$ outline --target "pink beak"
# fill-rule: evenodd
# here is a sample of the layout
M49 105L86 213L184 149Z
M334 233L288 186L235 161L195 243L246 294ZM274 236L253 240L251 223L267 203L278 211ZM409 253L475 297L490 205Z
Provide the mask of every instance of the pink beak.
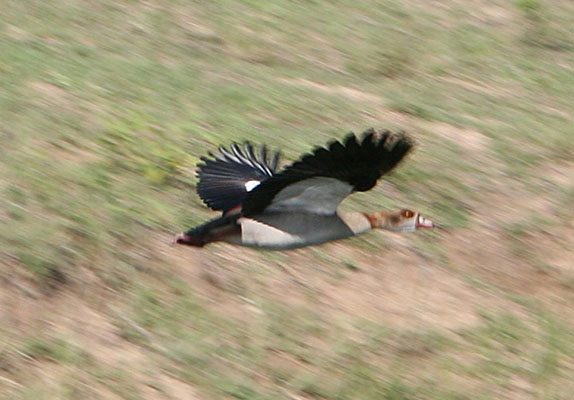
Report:
M417 219L417 228L433 228L435 227L434 223L430 220L423 217L424 216L419 215Z

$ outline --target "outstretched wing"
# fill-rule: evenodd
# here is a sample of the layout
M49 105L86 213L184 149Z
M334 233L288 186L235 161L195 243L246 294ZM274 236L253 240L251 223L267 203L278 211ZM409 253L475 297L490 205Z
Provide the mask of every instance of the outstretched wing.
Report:
M274 175L280 156L279 152L274 153L269 161L266 146L261 146L259 154L255 154L253 146L247 142L241 147L236 143L232 144L229 150L223 147L218 148L221 154L208 153L211 158L205 157L200 158L203 162L198 165L197 175L199 179L197 190L200 197L207 206L214 210L220 210L224 213L242 204L248 193L261 183Z
M294 211L330 215L335 213L340 202L352 192L370 190L381 176L393 169L413 147L413 141L403 133L380 132L370 129L365 132L360 142L352 132L342 142L332 141L327 148L317 148L310 154L305 155L299 160L272 177L263 182L246 196L242 209L243 216L251 216L264 212Z

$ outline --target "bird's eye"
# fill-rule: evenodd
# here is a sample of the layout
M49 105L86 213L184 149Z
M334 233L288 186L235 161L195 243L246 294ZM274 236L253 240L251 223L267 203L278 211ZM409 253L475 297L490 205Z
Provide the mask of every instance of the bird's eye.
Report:
M412 211L408 210L402 210L401 215L406 218L410 218L414 216L414 213Z

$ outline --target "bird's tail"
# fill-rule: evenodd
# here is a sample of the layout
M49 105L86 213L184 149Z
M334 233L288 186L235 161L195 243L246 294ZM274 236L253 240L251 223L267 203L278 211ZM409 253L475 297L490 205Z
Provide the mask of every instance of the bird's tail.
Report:
M182 244L195 247L202 247L209 242L208 237L204 235L196 235L185 233L179 233L174 239L173 244Z
M197 227L191 229L186 232L178 234L175 239L175 243L179 244L183 244L195 247L202 247L210 242L219 241L226 237L239 233L241 229L237 221L240 216L238 213L233 215L225 216L210 221Z

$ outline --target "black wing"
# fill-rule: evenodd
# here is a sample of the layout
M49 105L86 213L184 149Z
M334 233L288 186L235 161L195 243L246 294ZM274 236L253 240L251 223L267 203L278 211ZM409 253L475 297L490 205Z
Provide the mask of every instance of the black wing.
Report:
M202 163L198 164L197 174L199 181L197 188L197 192L206 205L212 209L226 212L242 204L248 193L263 181L273 176L277 167L280 154L276 152L268 161L267 148L263 145L260 150L258 157L255 153L252 145L246 141L242 148L236 143L232 144L229 150L223 147L218 148L221 154L208 153L211 158L201 157Z
M333 214L341 201L352 192L370 190L381 176L393 169L413 147L413 141L403 133L380 132L370 129L363 133L363 137L360 142L352 132L342 142L332 141L327 148L317 148L310 154L305 155L299 160L264 182L248 194L243 204L242 213L246 216L255 215L265 211L292 211L311 212L323 214Z

